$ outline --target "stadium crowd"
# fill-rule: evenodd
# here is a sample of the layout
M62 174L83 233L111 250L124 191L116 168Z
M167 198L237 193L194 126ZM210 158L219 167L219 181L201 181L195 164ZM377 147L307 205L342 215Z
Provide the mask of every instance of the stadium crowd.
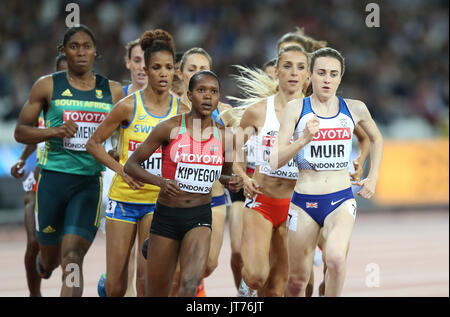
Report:
M449 74L448 45L448 2L443 0L400 0L378 1L380 16L380 27L366 27L366 2L355 0L298 1L294 0L237 1L217 0L155 1L133 0L100 1L77 0L80 10L80 23L87 25L98 35L98 48L101 55L96 64L96 70L103 75L123 83L130 79L123 61L125 43L136 38L146 29L162 28L174 34L177 51L183 51L195 46L203 47L211 54L215 62L213 69L221 78L224 92L221 96L237 96L239 91L230 75L236 73L235 64L258 67L276 55L274 44L279 36L300 26L309 35L327 42L346 57L346 75L340 93L365 100L374 118L387 137L401 136L406 127L412 127L407 135L417 136L423 126L430 136L448 135ZM72 1L35 0L9 0L2 3L0 31L1 36L0 67L0 121L15 121L28 96L33 82L41 76L52 72L59 40L66 28L66 5ZM417 122L411 126L406 122Z

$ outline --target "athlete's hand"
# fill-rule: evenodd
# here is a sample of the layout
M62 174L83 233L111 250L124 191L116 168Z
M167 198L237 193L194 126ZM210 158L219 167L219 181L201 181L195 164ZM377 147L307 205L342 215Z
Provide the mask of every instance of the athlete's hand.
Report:
M118 151L114 149L112 149L108 151L108 153L115 161L119 162L120 158Z
M227 187L233 192L238 192L243 186L243 179L239 175L233 174L232 175L228 183L227 182Z
M316 114L314 117L306 123L306 125L303 132L303 136L308 143L312 141L314 137L319 131L319 122L320 122Z
M136 180L124 172L122 176L123 180L134 190L140 189L143 185L144 187L144 183L140 182L141 181Z
M360 165L357 159L356 158L353 162L354 167L355 171L354 173L349 173L350 177L350 181L354 183L351 184L356 185L356 183L360 181L363 175L364 171L363 167Z
M361 189L358 193L361 197L368 199L372 198L375 193L376 181L369 178L367 178L363 180L356 183L356 185L363 187Z
M160 188L161 192L162 192L167 195L171 198L176 198L181 192L181 190L178 185L176 181L171 179L164 179Z
M18 162L14 164L11 168L11 175L17 179L19 179L23 177L24 175L24 170L20 171L24 166L26 161L20 160Z
M67 120L63 125L56 127L56 137L61 138L69 138L73 137L76 132L78 128L78 125L74 122L71 120Z
M250 198L255 196L257 194L262 194L262 192L258 189L260 189L260 185L253 179L252 178L248 178L248 179L244 181L244 194L246 198Z

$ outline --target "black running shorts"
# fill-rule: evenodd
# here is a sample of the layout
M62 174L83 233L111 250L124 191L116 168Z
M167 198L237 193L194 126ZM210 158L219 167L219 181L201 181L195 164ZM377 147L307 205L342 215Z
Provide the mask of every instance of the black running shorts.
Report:
M181 241L186 233L195 228L204 226L211 229L212 225L212 217L211 204L209 203L205 205L188 208L176 208L165 206L157 202L156 205L150 231L150 233L166 237L175 240Z

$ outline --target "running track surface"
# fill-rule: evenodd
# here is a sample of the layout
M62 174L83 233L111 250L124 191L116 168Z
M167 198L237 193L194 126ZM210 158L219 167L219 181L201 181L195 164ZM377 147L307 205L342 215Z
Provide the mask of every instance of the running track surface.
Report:
M417 296L421 297L436 296L449 296L449 209L440 211L430 211L360 212L357 216L348 257L348 266L343 296L372 297L385 296L389 297L404 296ZM28 296L23 259L26 242L24 226L1 226L0 231L0 297L16 297ZM236 294L229 262L230 256L230 243L228 229L226 227L223 245L219 260L219 265L210 277L205 280L206 296L213 297L217 296L232 297ZM99 276L105 271L105 237L100 230L85 259L84 270L84 296L97 296L97 283ZM51 279L42 282L42 296L59 296L61 280L61 268L53 272ZM315 267L315 287L313 296L317 296L317 287L322 278L321 267ZM379 274L375 275L378 269Z

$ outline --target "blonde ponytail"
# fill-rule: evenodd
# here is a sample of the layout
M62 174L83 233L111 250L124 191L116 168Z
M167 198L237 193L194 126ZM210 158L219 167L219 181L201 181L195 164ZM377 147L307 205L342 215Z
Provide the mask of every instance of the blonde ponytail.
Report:
M250 68L239 65L233 65L238 69L239 75L231 75L237 81L237 86L242 92L243 97L241 98L231 96L227 96L228 99L236 102L238 106L226 110L219 114L218 118L226 116L230 125L235 127L239 126L241 118L248 107L265 99L270 96L275 95L278 91L278 80L272 78L259 68Z

